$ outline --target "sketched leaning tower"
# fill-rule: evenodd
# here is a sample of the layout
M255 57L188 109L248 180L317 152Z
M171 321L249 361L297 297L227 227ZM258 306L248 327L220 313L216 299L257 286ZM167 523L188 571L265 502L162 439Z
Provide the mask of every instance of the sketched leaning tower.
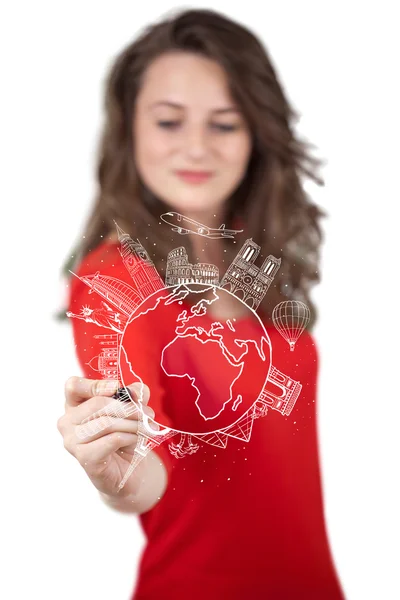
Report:
M124 264L136 285L137 290L143 301L160 289L166 287L153 262L145 249L139 241L135 241L114 222L116 226L121 248L118 249Z
M243 246L227 270L221 281L220 286L238 297L252 309L256 310L269 288L281 264L281 259L278 259L272 255L268 256L260 267L255 266L254 262L260 251L260 247L251 238L246 240Z

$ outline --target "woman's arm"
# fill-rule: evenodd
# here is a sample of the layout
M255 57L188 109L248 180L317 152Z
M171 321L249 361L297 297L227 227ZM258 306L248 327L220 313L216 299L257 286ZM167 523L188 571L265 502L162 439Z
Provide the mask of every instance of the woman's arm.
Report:
M154 507L165 492L172 473L171 455L165 442L154 448L139 464L135 469L140 470L141 465L146 466L143 470L147 475L135 497L116 494L110 497L104 493L101 497L110 507L120 512L141 514ZM155 340L155 331L150 335L147 330L138 331L133 344L126 349L130 356L134 357L134 364L142 374L142 380L150 389L150 399L149 404L155 414L156 421L168 427L170 418L165 413L163 404L164 390L160 380L160 359L153 347ZM103 339L108 333L115 337L114 332L99 327L94 323L88 323L79 319L72 319L73 334L77 356L84 377L91 379L98 377L98 357L103 351ZM118 252L118 246L111 244L104 244L86 257L77 270L79 277L94 274L100 267L102 275L116 278L131 286L135 285L125 267ZM105 304L101 296L96 293L90 294L90 289L81 279L77 278L71 281L69 304L69 311L76 313L73 307L91 304L94 309L100 308ZM133 383L130 371L125 371L126 381ZM111 363L116 359L111 357Z

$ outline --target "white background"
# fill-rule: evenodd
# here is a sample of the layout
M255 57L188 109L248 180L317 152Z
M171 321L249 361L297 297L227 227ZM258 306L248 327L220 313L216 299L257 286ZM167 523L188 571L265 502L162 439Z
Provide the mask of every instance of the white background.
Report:
M103 78L113 56L144 26L174 6L167 2L114 2L14 2L1 14L1 159L2 371L1 540L4 550L1 598L127 600L133 588L143 537L135 517L116 514L102 504L78 462L65 451L55 423L64 410L63 385L68 376L80 373L74 354L70 326L55 323L51 316L63 303L65 291L59 275L61 264L79 235L94 194L94 149L101 121ZM328 164L323 172L326 188L310 188L314 198L331 215L324 221L325 239L322 264L323 282L313 293L321 314L316 334L321 356L319 391L319 427L327 523L333 554L348 600L400 599L399 562L399 367L398 248L399 182L399 124L398 59L400 47L395 15L397 2L291 1L235 2L216 0L214 7L249 26L266 43L291 101L302 116L298 131L315 143Z

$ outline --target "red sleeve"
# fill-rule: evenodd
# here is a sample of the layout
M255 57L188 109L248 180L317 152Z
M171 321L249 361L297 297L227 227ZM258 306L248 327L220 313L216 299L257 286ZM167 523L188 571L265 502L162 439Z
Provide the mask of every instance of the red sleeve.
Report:
M71 276L68 310L75 314L80 314L83 307L88 306L92 309L102 308L105 301L112 310L118 311L113 305L95 292L91 292L90 287L78 278L87 275L94 275L97 271L102 275L115 278L135 288L135 284L123 263L116 243L104 242L85 257L74 272L77 276ZM91 379L111 379L113 368L116 373L116 365L117 357L112 355L115 350L118 333L110 329L75 317L71 317L73 336L78 360L84 377ZM149 405L155 412L155 419L164 426L171 426L171 421L165 409L165 391L161 381L161 371L159 355L157 348L157 340L154 336L157 327L152 331L139 331L140 336L135 339L135 348L125 348L128 357L141 375L142 380L150 388L150 396ZM170 453L166 441L154 449L166 467L169 477L172 469ZM121 359L121 370L124 381L127 385L141 379L132 377Z

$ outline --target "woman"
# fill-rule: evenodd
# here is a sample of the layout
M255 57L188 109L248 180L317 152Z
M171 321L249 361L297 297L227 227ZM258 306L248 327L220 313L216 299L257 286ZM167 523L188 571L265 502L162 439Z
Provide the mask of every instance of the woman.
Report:
M84 318L72 318L77 353L85 378L71 377L66 384L66 412L57 422L67 450L77 458L105 502L119 511L138 514L147 538L133 598L283 599L338 600L344 597L332 562L324 520L316 427L316 382L318 357L310 331L315 321L315 309L308 295L311 284L318 280L321 211L309 201L300 183L301 174L323 183L314 172L317 164L292 131L293 114L264 47L246 28L211 10L188 10L151 26L119 55L109 74L105 100L106 118L98 162L99 191L76 258L68 308L72 316L102 309L103 297L92 292L90 276L113 278L141 293L140 267L154 269L162 276L168 276L167 256L177 249L191 267L209 265L222 277L248 240L281 264L256 310L271 341L273 366L303 386L297 402L288 415L264 402L247 426L207 439L182 436L153 448L136 468L121 490L119 485L131 461L138 438L138 411L123 419L115 419L107 429L93 427L92 435L83 439L81 422L109 404L120 383L116 359L118 334ZM150 318L140 318L124 349L140 379L125 380L136 400L139 396L138 380L144 381L143 412L159 424L189 433L193 406L187 399L192 390L188 376L168 377L159 357L172 312L153 312ZM189 363L202 387L209 420L220 388L228 382L227 371L208 354L192 352L188 346L173 354L184 375ZM272 324L273 307L284 300L303 300L312 312L309 327L298 340L294 353ZM206 317L228 322L245 335L254 330L255 319L234 294L223 294ZM189 235L165 222L168 211L219 231L222 224L236 233L211 239L194 231ZM239 404L259 393L257 364L254 358L241 381L244 396ZM138 240L135 269L124 260L123 241ZM188 297L183 304L187 315L194 301Z

